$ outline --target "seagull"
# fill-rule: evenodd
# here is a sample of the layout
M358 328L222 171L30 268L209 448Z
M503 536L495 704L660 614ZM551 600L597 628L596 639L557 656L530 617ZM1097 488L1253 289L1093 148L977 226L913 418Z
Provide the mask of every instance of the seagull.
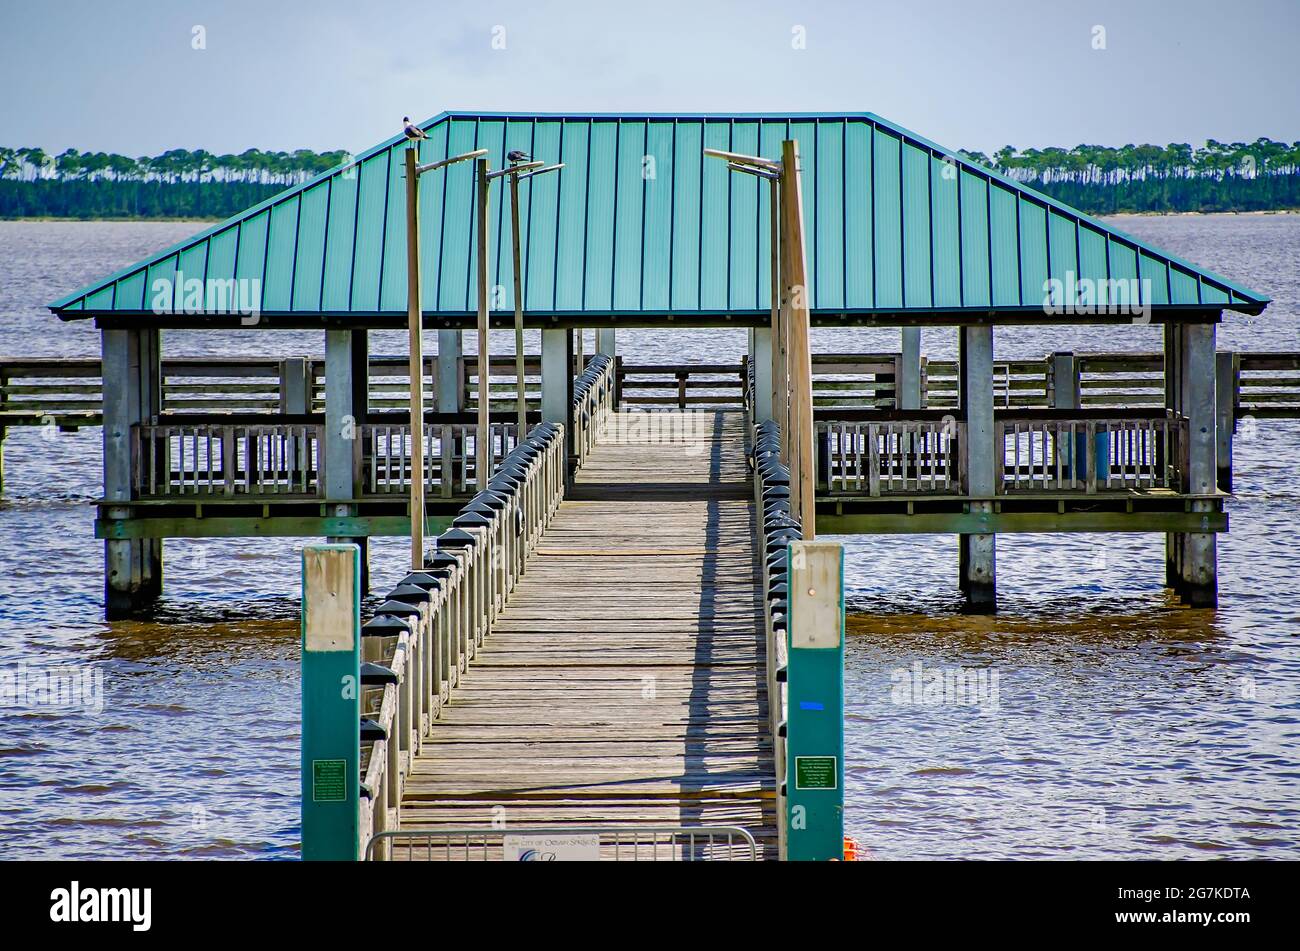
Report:
M409 140L416 141L428 138L427 134L419 127L413 124L409 117L403 117L405 137Z
M517 149L508 152L506 157L512 164L516 164L529 161L530 155L522 150Z

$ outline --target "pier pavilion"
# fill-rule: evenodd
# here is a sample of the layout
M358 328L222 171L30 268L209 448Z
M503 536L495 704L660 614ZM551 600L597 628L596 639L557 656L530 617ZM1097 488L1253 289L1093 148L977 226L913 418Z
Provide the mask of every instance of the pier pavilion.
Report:
M600 351L613 355L619 328L748 328L750 407L755 423L771 419L815 439L815 530L824 533L947 533L959 537L961 587L976 610L995 605L995 537L1006 532L1161 532L1167 535L1167 582L1195 605L1215 603L1215 535L1228 528L1217 471L1225 441L1214 331L1226 312L1260 313L1268 298L1150 246L873 115L544 115L445 113L423 123L420 164L483 148L494 169L516 148L564 170L520 186L524 324L541 331L540 392L531 420L566 424L569 458L576 457L574 329L596 328ZM107 608L111 616L144 607L161 589L163 538L280 534L352 539L408 533L409 411L399 398L402 367L369 357L368 331L406 326L407 274L403 139L399 135L327 173L51 304L60 319L93 319L102 332L104 483L96 533L105 540ZM474 172L468 162L431 173L420 187L422 314L439 343L424 380L435 411L425 415L429 520L443 527L484 483L476 470L464 381L478 366L461 353L461 333L474 325L478 309ZM997 405L993 331L1027 325L1082 322L1112 326L1116 351L1135 320L1164 326L1163 401L1158 407L1083 408L1073 354L1054 355L1048 406L1031 410ZM162 377L164 332L173 329L317 329L324 335L324 361L283 361L277 368L279 401L270 413L196 412L168 400ZM889 399L867 408L820 407L790 380L789 313L803 308L813 327L884 326L902 330ZM804 278L774 294L775 228L764 181L704 155L706 149L782 160L784 141L797 143ZM487 213L492 327L512 327L514 296L507 192L501 191ZM961 344L955 406L926 406L918 337L921 328L951 328ZM521 439L508 403L492 419L493 459L503 459ZM236 396L246 384L216 365L192 369Z

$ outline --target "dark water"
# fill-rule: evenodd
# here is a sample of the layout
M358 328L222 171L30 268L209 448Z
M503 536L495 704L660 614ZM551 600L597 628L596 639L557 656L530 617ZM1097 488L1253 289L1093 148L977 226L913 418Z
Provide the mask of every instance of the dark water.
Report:
M1164 591L1162 536L1003 536L999 540L1000 615L975 619L958 613L955 539L929 536L847 538L851 636L848 649L848 826L875 858L1115 857L1119 858L1300 857L1300 637L1297 601L1300 423L1260 422L1254 438L1237 441L1238 498L1231 503L1232 533L1220 541L1221 607L1215 612L1181 609ZM302 540L167 541L165 595L156 621L106 624L101 618L101 545L93 540L91 500L99 493L99 430L46 438L38 429L16 429L5 442L6 488L0 507L0 666L68 664L102 675L102 711L34 714L0 706L0 857L283 857L296 855L298 807L297 552ZM185 223L0 223L0 355L97 356L98 335L87 323L61 324L43 309L44 302L197 230ZM1300 350L1300 216L1127 218L1119 226L1276 298L1259 319L1233 315L1220 331L1220 348ZM999 356L1039 356L1053 349L1156 350L1158 330L1017 328L997 332ZM623 332L619 348L632 359L712 361L737 358L744 346L741 332ZM320 333L244 331L240 335L167 332L167 354L320 354ZM908 687L955 669L983 672L983 691L974 704ZM817 332L818 349L894 349L896 333ZM377 587L400 575L406 548L399 538L373 544ZM934 331L922 343L932 357L953 356L955 331ZM375 352L403 352L402 334L376 334Z

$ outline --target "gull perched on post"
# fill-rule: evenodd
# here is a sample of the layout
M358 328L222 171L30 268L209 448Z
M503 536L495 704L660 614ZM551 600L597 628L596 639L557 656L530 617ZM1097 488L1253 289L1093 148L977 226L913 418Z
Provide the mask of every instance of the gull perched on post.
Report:
M409 117L403 117L404 127L404 133L407 139L411 141L423 140L428 138L427 134L418 126L412 123Z
M517 149L507 153L507 158L512 164L516 164L529 161L530 156L527 152Z

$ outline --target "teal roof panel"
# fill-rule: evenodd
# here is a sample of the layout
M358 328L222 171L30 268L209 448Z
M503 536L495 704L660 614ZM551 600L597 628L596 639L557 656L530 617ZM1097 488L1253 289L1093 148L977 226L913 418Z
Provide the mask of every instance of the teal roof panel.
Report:
M1102 297L1115 280L1146 280L1151 305L1261 310L1269 298L1179 259L869 113L825 115L601 115L444 113L422 124L430 137L419 146L421 164L485 147L493 169L503 167L507 150L520 148L564 170L521 183L520 207L525 307L532 314L627 316L757 314L770 309L770 223L766 185L701 154L708 147L779 157L782 139L795 137L800 147L811 303L815 314L1041 310L1049 278L1065 282L1069 274L1098 281ZM260 311L305 316L394 316L406 313L404 137L397 136L342 165L49 305L66 318L151 312L157 303L156 279L256 280ZM472 162L426 173L420 183L422 298L427 313L461 317L477 309L475 200ZM494 184L488 235L493 309L514 309L508 187ZM172 305L186 309L184 287L175 287Z

